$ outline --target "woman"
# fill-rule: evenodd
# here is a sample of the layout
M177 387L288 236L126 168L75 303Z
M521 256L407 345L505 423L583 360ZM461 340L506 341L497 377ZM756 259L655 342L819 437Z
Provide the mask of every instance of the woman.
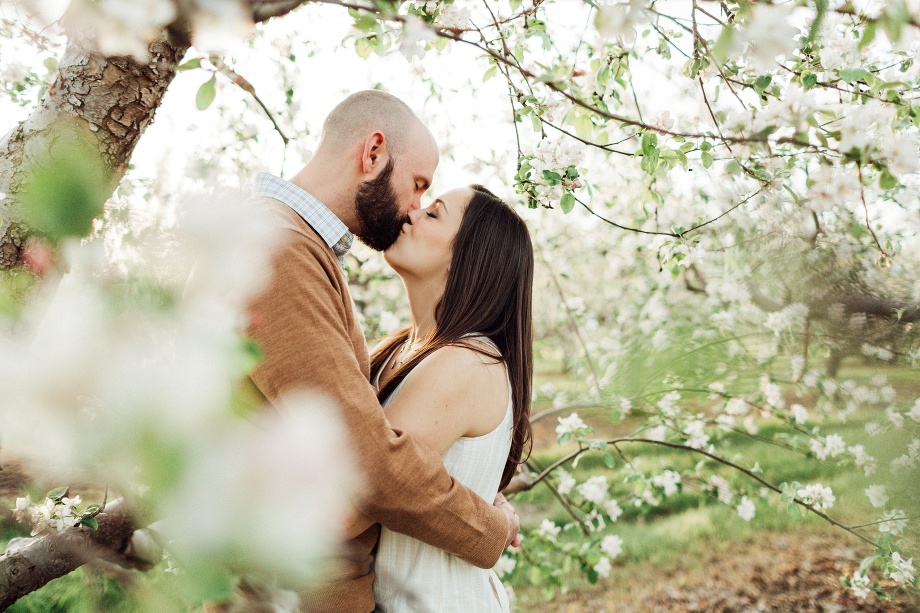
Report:
M385 259L401 277L407 290L413 324L382 342L372 354L372 375L390 423L441 453L450 475L489 501L509 483L532 438L529 421L532 369L531 303L534 255L526 225L511 208L486 189L475 185L446 192L426 209L412 212L396 243L385 253ZM376 555L374 592L378 609L386 613L418 612L467 613L509 611L508 598L494 571L481 569L418 540L383 528Z

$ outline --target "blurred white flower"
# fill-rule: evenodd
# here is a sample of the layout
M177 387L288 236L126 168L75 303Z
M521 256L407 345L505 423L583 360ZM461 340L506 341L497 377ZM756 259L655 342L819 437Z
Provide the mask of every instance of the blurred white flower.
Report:
M665 496L669 496L677 492L678 486L682 481L680 474L671 470L665 470L664 472L652 478L652 484L663 488Z
M883 533L889 533L893 535L900 535L906 527L908 523L907 517L905 512L894 508L893 510L885 512L879 525L879 531Z
M597 505L603 505L607 499L609 488L609 484L606 476L601 475L597 475L591 477L581 484L576 488L579 494L587 500Z
M247 3L241 0L196 0L196 9L193 15L192 40L196 49L206 52L225 52L239 46L249 36L256 30Z
M618 535L606 535L603 539L600 545L601 550L611 559L614 559L618 557L622 551L623 540Z
M734 34L733 47L736 51L745 47L745 56L754 68L764 71L775 70L777 66L777 56L790 54L795 50L799 33L799 29L790 25L789 19L792 13L791 8L784 5L774 5L756 4L740 30Z
M623 512L618 503L615 499L608 499L604 504L605 513L606 513L612 522L616 522Z
M212 441L204 440L173 495L164 502L159 512L164 519L162 531L172 543L172 548L183 567L195 564L212 564L228 555L253 568L267 569L283 577L311 578L317 570L317 561L330 552L338 539L338 528L350 509L359 486L356 465L351 455L347 432L331 404L315 396L296 394L277 404L279 410L251 423L238 422L239 426Z
M871 593L870 584L868 577L857 569L850 578L850 588L857 598L864 599Z
M803 405L799 404L793 404L790 408L790 412L797 423L802 424L808 421L809 417L808 411Z
M636 36L635 28L649 21L648 4L648 0L624 0L598 6L594 24L601 36L619 39L623 44L630 45L635 42Z
M701 449L707 445L709 441L709 436L704 432L705 422L701 420L693 420L684 427L683 432L687 437L686 445L697 449Z
M755 516L756 508L754 504L747 496L743 496L740 503L737 507L737 512L742 519L749 522Z
M510 556L502 555L496 564L493 569L500 578L513 572L516 566L516 560Z
M464 29L468 27L472 13L469 8L461 8L455 5L449 5L443 9L437 20L439 26L446 28L460 29Z
M889 578L901 585L910 584L914 582L915 575L915 571L912 558L906 560L897 552L892 553L891 564L893 568L887 570L886 573Z
M416 57L421 57L424 53L424 43L434 41L438 35L426 24L421 20L417 18L409 18L404 21L399 46L400 50L407 58Z
M563 495L569 494L576 483L575 478L565 470L561 469L557 471L558 479L557 491Z
M829 457L835 457L846 451L846 446L845 442L840 435L832 434L822 438L820 437L811 441L811 450L819 459L823 460Z
M605 578L608 577L612 569L612 567L609 558L603 556L599 561L593 568L598 575Z
M536 531L538 535L550 541L555 542L557 537L561 530L562 529L549 519L544 519Z
M887 503L889 499L887 495L885 495L885 487L880 485L872 485L864 490L866 495L869 499L873 507L884 507Z

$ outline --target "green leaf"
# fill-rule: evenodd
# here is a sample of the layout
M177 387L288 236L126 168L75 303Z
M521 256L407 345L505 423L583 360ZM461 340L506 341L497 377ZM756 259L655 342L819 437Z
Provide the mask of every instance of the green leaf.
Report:
M877 31L877 27L875 21L869 21L865 26L861 37L858 44L858 49L863 49L871 43L874 39Z
M829 6L828 0L815 0L816 10L816 16L810 28L805 41L807 43L813 41L819 32L823 21L827 13Z
M21 195L24 214L30 226L43 234L53 243L69 237L83 238L93 230L93 220L103 213L104 204L111 191L111 177L88 130L85 139L74 138L78 131L62 129L46 151L36 151L23 165L25 179Z
M603 462L606 467L610 469L613 469L615 465L615 461L613 455L608 452L603 455Z
M356 53L363 59L368 59L373 51L373 46L370 41L366 38L360 38L356 40L354 45Z
M788 515L794 518L801 518L802 512L800 508L797 504L793 502L787 507L787 511Z
M485 72L481 81L485 82L489 80L494 77L497 73L497 66L492 66Z
M53 489L46 494L46 498L48 498L56 502L60 501L62 498L67 496L69 490L69 486L64 486Z
M893 189L898 186L898 179L890 173L887 168L880 173L879 180L879 186L883 189Z
M364 13L355 19L354 27L358 30L368 32L374 30L377 24L377 19L375 15L370 13Z
M813 73L807 73L803 75L802 80L803 89L807 91L812 88L816 85L818 81L818 77Z
M547 170L543 170L542 174L546 182L550 185L556 185L562 182L562 176L557 173L553 171Z
M98 523L95 517L91 515L85 515L80 519L79 523L83 525L88 527L93 530L98 530Z
M705 151L701 153L701 160L704 167L708 169L712 166L713 162L713 157L711 153Z
M716 62L723 63L727 58L729 49L731 48L733 38L735 31L731 26L725 26L722 30L718 38L712 48L712 55Z
M652 151L656 149L658 141L657 133L650 132L646 132L642 138L641 144L642 150L644 155L651 155Z
M535 133L542 134L543 129L542 128L542 122L539 116L535 112L531 116L532 126Z
M849 83L853 83L861 81L866 82L872 76L869 72L861 68L853 68L849 69L843 69L838 71L838 77L843 80Z
M564 214L568 214L573 210L575 203L575 196L570 192L566 192L563 196L560 202L560 206Z
M201 58L194 58L181 64L177 68L177 72L181 72L189 70L194 69L200 68L201 64Z
M216 73L211 76L211 78L200 86L196 95L196 107L202 111L208 108L213 102L216 96Z

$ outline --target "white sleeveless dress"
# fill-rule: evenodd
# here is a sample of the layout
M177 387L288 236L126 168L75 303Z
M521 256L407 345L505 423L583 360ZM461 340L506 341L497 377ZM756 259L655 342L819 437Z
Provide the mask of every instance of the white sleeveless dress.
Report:
M375 558L375 572L374 593L377 610L383 613L510 613L510 606L507 594L494 570L482 569L421 541L383 527ZM509 382L508 406L503 421L492 431L479 437L463 437L454 442L442 457L448 473L490 503L494 500L510 450L513 430L513 407ZM383 403L384 410L400 390L402 382ZM477 337L485 342L495 347L486 337ZM379 384L379 375L374 382Z

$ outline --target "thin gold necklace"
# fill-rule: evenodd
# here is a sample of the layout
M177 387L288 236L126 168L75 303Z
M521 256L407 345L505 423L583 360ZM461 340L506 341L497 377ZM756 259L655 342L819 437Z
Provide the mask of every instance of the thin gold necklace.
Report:
M406 354L406 350L410 345L408 336L402 345L402 346L399 352L396 356L391 366L391 369L395 369L401 367L404 362L410 357L414 354L417 349L413 349Z

